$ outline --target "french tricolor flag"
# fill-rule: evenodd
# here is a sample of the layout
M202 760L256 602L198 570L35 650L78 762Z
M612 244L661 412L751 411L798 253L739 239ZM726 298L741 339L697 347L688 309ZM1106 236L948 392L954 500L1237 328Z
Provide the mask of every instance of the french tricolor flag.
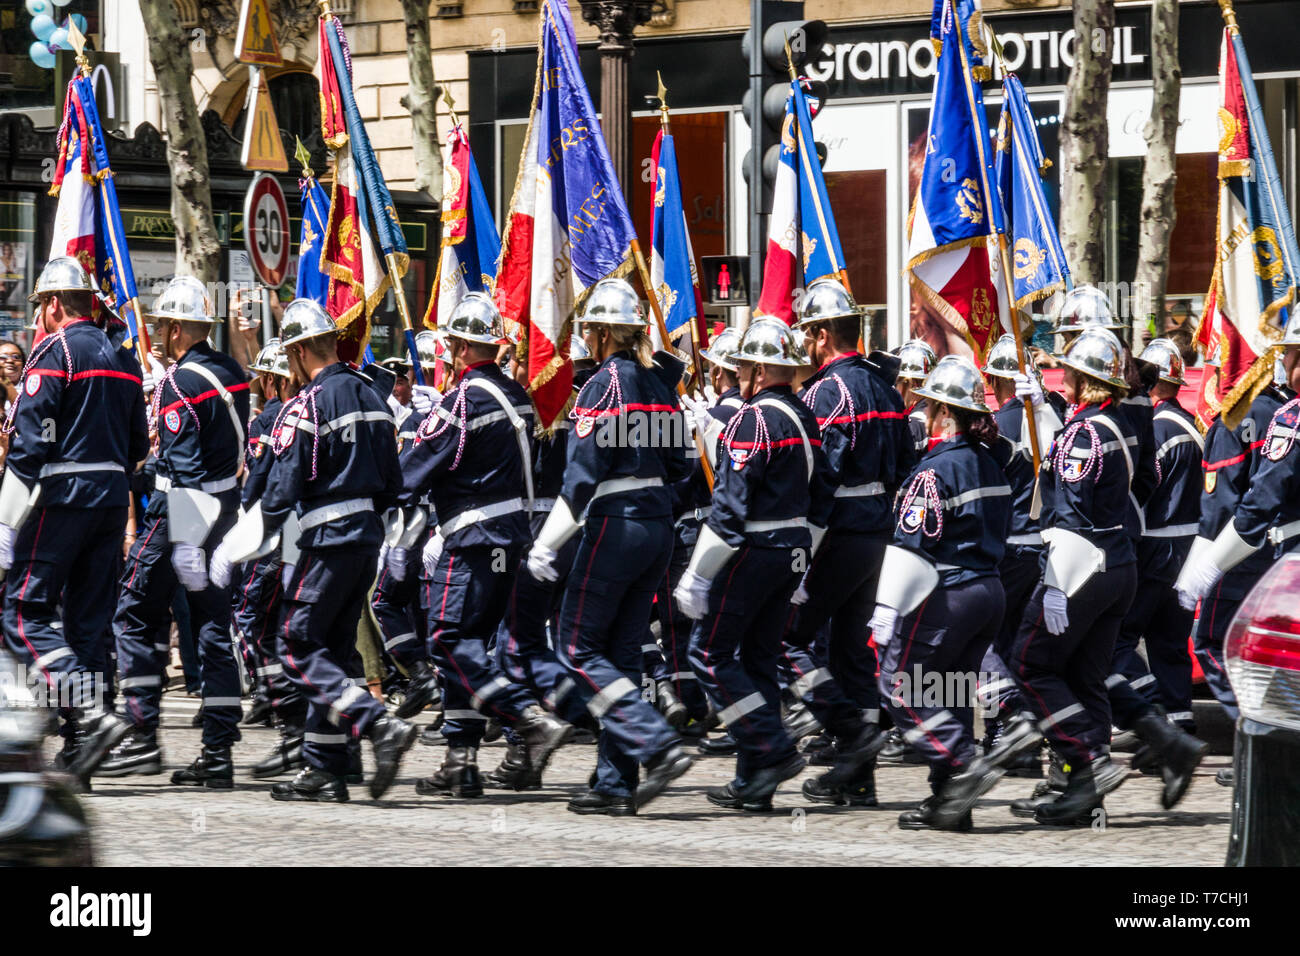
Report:
M58 191L58 201L52 232L50 258L68 256L78 259L91 277L96 275L95 254L95 191L88 155L81 135L74 128L68 138L66 152L55 187Z

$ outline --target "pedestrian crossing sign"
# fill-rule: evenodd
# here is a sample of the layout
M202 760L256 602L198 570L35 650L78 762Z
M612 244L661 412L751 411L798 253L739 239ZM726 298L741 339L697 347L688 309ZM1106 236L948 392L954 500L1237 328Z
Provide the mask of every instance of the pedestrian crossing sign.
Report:
M236 36L236 56L239 61L256 66L281 67L283 63L267 0L243 0Z

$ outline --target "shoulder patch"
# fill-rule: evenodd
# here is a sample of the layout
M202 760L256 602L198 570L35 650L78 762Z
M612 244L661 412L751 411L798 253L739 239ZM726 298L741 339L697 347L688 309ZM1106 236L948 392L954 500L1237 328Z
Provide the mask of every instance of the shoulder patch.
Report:
M577 418L574 428L575 434L580 438L586 438L593 432L595 418L592 416L581 416Z
M181 425L181 419L179 410L175 409L168 409L163 416L163 422L166 428L174 434L179 432Z
M925 510L923 501L915 501L902 511L899 518L899 527L909 534L915 532L922 527Z
M38 392L41 386L43 376L36 374L29 374L24 383L24 391L29 396L35 396Z
M1061 464L1059 471L1062 477L1070 481L1079 481L1082 476L1084 462L1079 459L1067 457Z
M1265 451L1265 456L1269 461L1276 462L1280 461L1285 458L1294 443L1293 438L1283 437L1273 437L1269 445Z
M1213 494L1217 486L1217 470L1211 470L1205 472L1204 481L1204 490L1206 494Z
M734 471L741 471L753 453L750 449L734 448L729 448L728 451L731 462L731 466Z

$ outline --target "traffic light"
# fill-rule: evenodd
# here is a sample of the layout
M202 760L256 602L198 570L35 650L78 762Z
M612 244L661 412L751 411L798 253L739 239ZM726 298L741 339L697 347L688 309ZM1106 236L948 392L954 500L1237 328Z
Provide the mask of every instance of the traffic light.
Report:
M750 129L750 148L743 161L743 174L749 189L748 209L751 289L760 289L762 259L766 244L766 218L771 210L773 189L779 165L780 135L790 83L790 62L798 74L805 64L819 57L828 36L828 28L822 20L803 20L804 6L803 0L751 0L751 26L742 41L742 51L749 68L749 87L742 100L742 110ZM825 83L806 81L819 109L826 96Z

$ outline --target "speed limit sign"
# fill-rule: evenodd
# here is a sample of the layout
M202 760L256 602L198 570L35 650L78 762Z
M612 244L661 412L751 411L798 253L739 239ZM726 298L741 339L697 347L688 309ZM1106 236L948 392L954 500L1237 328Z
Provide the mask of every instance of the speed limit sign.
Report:
M245 245L252 267L261 281L270 288L279 288L288 270L290 251L289 217L284 194L277 180L265 172L256 175L245 195L244 212Z

